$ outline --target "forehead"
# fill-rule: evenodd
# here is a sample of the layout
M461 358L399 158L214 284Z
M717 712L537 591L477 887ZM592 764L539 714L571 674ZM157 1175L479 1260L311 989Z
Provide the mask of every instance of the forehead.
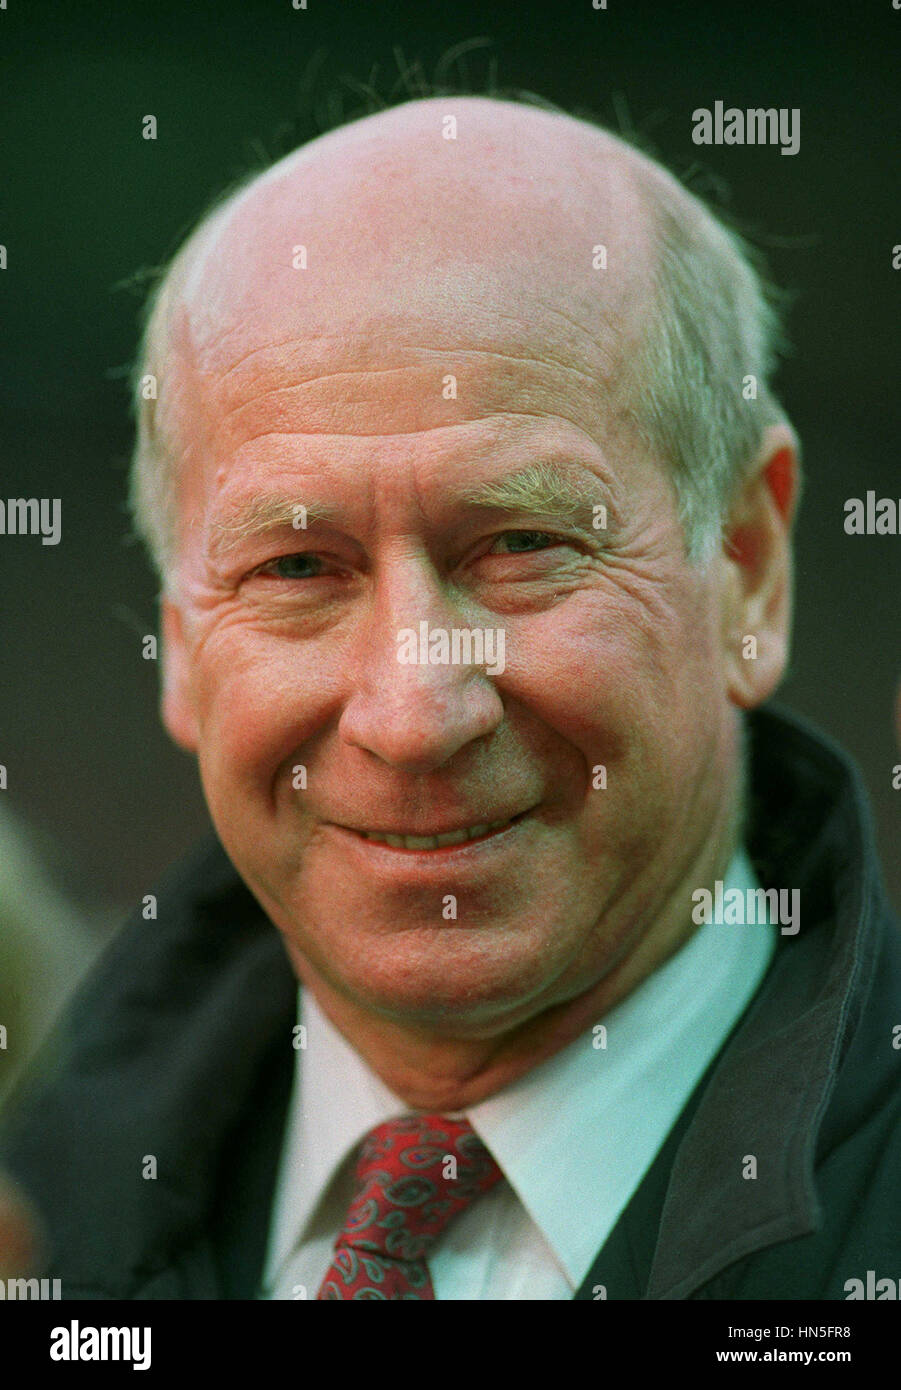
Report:
M297 324L275 337L243 331L204 358L186 364L186 425L216 431L221 443L234 447L270 432L359 435L406 434L485 417L557 416L589 425L613 411L617 396L622 339L615 324L604 325L593 334L562 318L536 295L523 294L516 306L498 295L495 286L474 284L472 275L455 284L446 275L430 284L433 295L420 294L417 306L353 308L312 330Z
M178 409L179 434L212 455L234 454L249 442L281 434L403 434L491 416L561 418L589 431L614 413L631 354L646 319L653 252L651 230L627 162L595 132L586 135L576 122L548 123L544 113L520 113L482 118L485 103L461 106L457 142L441 138L441 109L429 115L425 103L328 138L257 182L213 224L189 258L170 315L166 376Z
M179 335L206 369L227 369L257 349L306 337L311 344L337 327L352 331L373 326L426 328L435 335L467 327L496 341L525 324L573 353L582 338L601 339L641 318L654 251L639 157L613 138L572 119L482 99L416 102L325 136L275 166L218 213L190 251L175 296L186 330ZM448 109L458 118L457 139L442 138Z

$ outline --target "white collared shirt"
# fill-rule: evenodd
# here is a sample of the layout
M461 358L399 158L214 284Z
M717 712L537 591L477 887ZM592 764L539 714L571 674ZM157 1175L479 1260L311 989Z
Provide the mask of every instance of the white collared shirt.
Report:
M496 1094L464 1111L506 1176L449 1225L429 1254L428 1264L437 1300L571 1299L654 1160L698 1082L755 993L771 960L778 934L775 925L723 925L711 922L698 927L685 944L603 1018L606 1040L591 1027L568 1046ZM296 1051L295 1074L279 1169L261 1297L277 1299L316 1298L353 1194L353 1172L360 1141L372 1127L410 1110L368 1066L321 1011L310 993L299 992L298 1012L306 1030L306 1046ZM760 886L744 850L731 860L723 886L744 891Z

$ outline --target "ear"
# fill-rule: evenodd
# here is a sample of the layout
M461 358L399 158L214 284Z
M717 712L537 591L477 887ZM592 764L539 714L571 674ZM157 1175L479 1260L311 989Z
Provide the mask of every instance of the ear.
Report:
M197 751L197 727L191 678L192 664L184 617L178 603L165 596L161 602L162 670L161 714L163 722L172 739L187 752Z
M792 616L792 527L800 491L800 451L796 435L786 423L768 427L759 454L731 506L724 533L723 637L726 686L730 699L741 708L752 708L766 700L779 684L787 666Z

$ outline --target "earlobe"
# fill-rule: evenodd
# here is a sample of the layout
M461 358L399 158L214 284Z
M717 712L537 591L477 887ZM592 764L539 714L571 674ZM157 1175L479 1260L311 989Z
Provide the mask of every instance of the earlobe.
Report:
M767 699L779 685L784 675L788 659L788 642L782 634L769 628L762 632L754 632L749 624L748 630L740 633L726 657L727 689L731 701L741 709L753 709Z
M187 752L197 752L197 732L190 674L190 656L181 609L171 600L164 597L161 603L162 668L161 714L164 725L172 739Z

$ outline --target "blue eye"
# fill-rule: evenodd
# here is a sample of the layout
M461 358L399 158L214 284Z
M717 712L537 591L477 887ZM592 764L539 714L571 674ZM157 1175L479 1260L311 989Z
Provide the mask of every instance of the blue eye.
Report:
M508 546L508 553L525 553L535 550L541 550L552 547L560 542L560 537L553 534L539 531L508 531L497 537L498 541L506 541Z
M302 552L282 556L264 566L263 570L279 578L292 580L316 577L321 573L322 560L318 555Z

